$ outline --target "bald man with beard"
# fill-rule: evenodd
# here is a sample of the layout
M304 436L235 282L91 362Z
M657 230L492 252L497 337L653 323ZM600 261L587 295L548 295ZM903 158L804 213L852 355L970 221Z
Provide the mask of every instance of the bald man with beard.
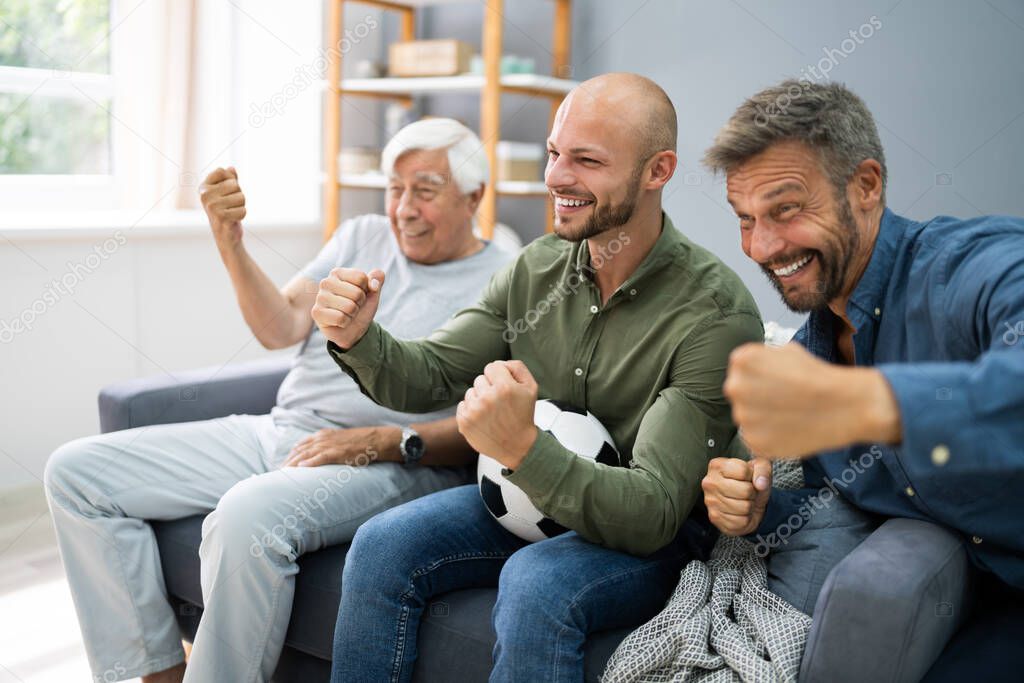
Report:
M588 633L645 622L664 605L686 560L704 557L716 535L697 503L709 457L724 455L736 432L722 390L729 353L741 343L762 340L763 330L755 302L737 276L709 252L687 240L662 211L662 191L677 167L675 109L664 91L649 79L630 74L609 74L581 83L560 105L549 138L545 180L555 205L555 233L536 240L492 279L478 305L462 311L424 340L398 341L373 320L386 272L339 271L323 281L312 315L327 339L329 353L374 401L397 410L428 411L458 403L457 426L473 448L499 461L542 514L570 531L530 545L505 529L486 511L475 484L454 488L380 514L361 526L348 553L333 651L332 681L409 681L413 674L420 616L433 597L459 588L497 586L492 681L583 681L583 646ZM591 412L610 430L620 453L619 467L580 458L533 424L537 399L554 399Z

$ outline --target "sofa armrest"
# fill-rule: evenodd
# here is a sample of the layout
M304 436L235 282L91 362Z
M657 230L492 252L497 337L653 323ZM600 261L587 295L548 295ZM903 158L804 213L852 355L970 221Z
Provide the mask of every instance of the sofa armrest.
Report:
M800 671L800 681L858 682L863 681L919 681L935 661L963 619L967 607L969 572L967 555L960 538L936 524L910 519L888 519L830 572L818 599Z
M190 370L178 373L173 378L168 376L152 376L123 381L103 387L99 395L100 431L107 432L148 425L202 420L234 414L267 414L275 403L277 390L292 365L293 358L274 358L224 366Z

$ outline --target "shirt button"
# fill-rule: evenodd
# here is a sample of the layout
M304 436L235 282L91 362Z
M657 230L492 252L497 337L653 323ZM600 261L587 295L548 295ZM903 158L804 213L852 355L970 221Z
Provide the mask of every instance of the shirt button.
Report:
M913 497L915 494L915 490L911 487L909 486L905 488L905 492L908 497Z
M632 289L629 292L631 296L636 296L637 292L636 288Z
M948 447L942 443L933 448L931 455L931 459L934 465L940 467L946 465L950 458L950 451Z
M973 535L971 539L972 543L973 543L977 545L982 543L983 539L980 537L975 535L974 537Z
M881 309L877 307L874 309L874 313L876 316L880 316L881 314Z
M580 368L576 368L573 373L577 376L582 376L583 372L584 371Z
M591 313L594 314L598 313L599 309L597 305L591 305L590 310Z
M707 443L708 447L714 447L715 445L715 441L712 437L712 439L708 439Z

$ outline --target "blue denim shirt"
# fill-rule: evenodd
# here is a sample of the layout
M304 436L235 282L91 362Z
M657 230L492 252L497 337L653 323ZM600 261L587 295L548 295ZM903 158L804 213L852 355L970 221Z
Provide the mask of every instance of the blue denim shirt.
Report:
M1018 588L1024 588L1024 219L991 215L967 220L939 217L919 224L885 210L872 257L849 302L846 313L856 330L853 340L857 366L874 366L888 379L900 408L903 437L899 447L864 444L822 453L803 462L808 487L828 487L865 510L887 517L909 517L935 522L962 534L972 563ZM842 323L827 309L812 313L793 339L829 363L839 360L833 325ZM796 492L774 491L758 533L766 536L785 524L800 526L795 515L809 491Z

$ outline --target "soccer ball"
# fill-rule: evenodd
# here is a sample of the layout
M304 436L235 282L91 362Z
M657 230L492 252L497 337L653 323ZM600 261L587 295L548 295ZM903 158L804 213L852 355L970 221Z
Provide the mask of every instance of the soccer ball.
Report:
M568 530L539 512L523 491L505 478L505 469L499 462L484 454L480 454L478 462L478 483L481 497L487 509L503 527L526 541L533 542L559 535ZM559 443L579 456L612 466L620 466L619 454L610 435L593 414L558 401L541 400L536 403L534 419L536 427L553 435Z

